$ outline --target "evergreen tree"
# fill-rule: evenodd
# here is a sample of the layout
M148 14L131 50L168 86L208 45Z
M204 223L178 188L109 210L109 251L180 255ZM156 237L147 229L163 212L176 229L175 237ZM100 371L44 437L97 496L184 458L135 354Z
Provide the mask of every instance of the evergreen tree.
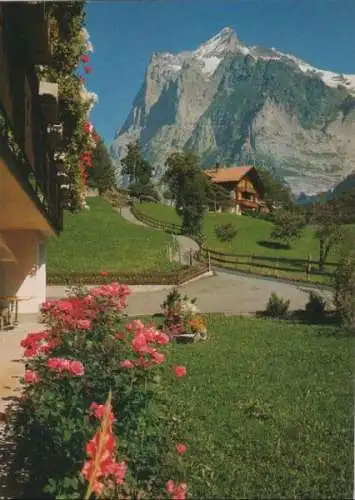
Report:
M139 141L131 142L127 147L127 155L121 160L122 167L121 174L129 176L129 181L131 185L139 184L143 185L148 184L151 180L153 172L152 166L143 158L140 147Z
M94 151L92 161L92 168L88 169L88 185L92 188L98 189L100 195L116 185L116 170L110 158L106 147L102 139L100 138Z
M121 174L129 176L129 188L131 195L141 200L144 198L159 200L159 197L152 181L153 169L149 162L144 159L140 148L139 141L131 142L127 147L127 155L121 160L122 167Z

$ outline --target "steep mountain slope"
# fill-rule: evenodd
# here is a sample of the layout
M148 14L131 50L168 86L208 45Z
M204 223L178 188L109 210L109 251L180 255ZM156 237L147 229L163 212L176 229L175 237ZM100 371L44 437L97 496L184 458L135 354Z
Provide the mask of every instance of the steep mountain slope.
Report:
M265 163L288 181L294 191L310 193L331 188L354 169L355 151L355 76L338 74L320 70L291 55L259 46L248 47L238 40L233 30L226 28L193 52L186 52L175 55L167 53L154 54L147 69L145 79L126 122L116 135L110 150L118 166L128 143L139 138L145 156L154 164L158 177L162 172L167 155L176 150L192 150L198 153L204 166L209 166L218 160L223 163L250 162Z

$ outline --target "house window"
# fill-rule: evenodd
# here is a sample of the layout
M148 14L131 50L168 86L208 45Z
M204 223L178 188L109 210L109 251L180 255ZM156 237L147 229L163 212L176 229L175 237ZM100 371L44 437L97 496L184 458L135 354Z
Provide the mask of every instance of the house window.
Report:
M242 198L245 200L251 200L252 198L252 193L245 191L243 192L242 193Z

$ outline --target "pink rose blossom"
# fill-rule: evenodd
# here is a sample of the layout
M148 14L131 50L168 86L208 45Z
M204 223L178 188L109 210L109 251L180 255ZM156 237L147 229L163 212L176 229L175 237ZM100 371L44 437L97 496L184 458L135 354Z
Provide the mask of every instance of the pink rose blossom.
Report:
M47 367L51 370L62 373L67 372L75 376L82 376L84 373L84 366L80 361L63 359L64 358L50 358L47 362Z
M76 376L80 376L84 375L84 368L83 364L79 361L71 361L69 367L69 369L70 373Z
M157 343L164 345L169 343L170 340L168 335L162 332L159 332L159 333L156 340L157 340Z
M132 341L132 345L133 349L137 352L145 352L147 349L148 348L146 339L143 333L139 333L139 334L135 336L135 337Z
M174 490L175 487L174 482L173 480L169 480L166 484L166 491L170 494L172 494Z
M176 443L176 449L179 455L183 455L187 450L187 446L186 445L182 443L178 443L177 445Z
M60 365L60 359L58 358L49 358L47 362L47 367L52 370L58 370Z
M174 372L177 377L182 377L186 376L187 371L186 370L185 366L181 365L177 365L179 366L174 366L173 369Z
M151 355L154 363L157 364L162 364L165 360L165 355L161 353L156 350L153 350L153 352L151 352Z
M77 322L77 327L81 329L90 329L91 327L91 321L87 319L79 319Z
M29 384L31 383L35 384L39 382L40 380L40 378L37 372L30 370L26 370L24 376L24 382Z
M127 359L120 362L120 367L127 369L134 368L134 364L129 360Z
M187 486L185 483L179 483L176 487L174 481L170 480L166 483L166 490L171 496L172 500L185 500L186 496Z

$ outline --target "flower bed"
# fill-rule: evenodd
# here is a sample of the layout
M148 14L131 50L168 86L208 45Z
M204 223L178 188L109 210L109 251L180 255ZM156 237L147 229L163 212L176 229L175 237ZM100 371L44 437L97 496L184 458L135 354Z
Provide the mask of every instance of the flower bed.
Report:
M130 291L126 285L112 283L87 290L80 288L73 289L68 298L44 303L42 308L43 320L48 327L45 331L29 333L21 343L26 361L22 398L9 414L7 431L17 442L17 455L16 468L22 467L26 471L25 497L42 498L45 492L50 498L130 498L147 495L156 497L165 489L171 498L185 498L184 469L176 454L183 454L187 447L178 439L181 433L176 416L169 414L169 405L160 381L162 377L182 377L187 374L184 366L164 367L169 350L169 336L150 325L144 325L139 319L124 324L124 311ZM180 481L177 485L170 479L174 473ZM97 431L97 419L102 421Z
M201 265L189 266L184 267L180 270L173 272L149 272L135 273L113 272L104 272L99 274L95 273L49 273L47 277L48 284L53 285L85 285L109 283L113 280L123 282L130 285L156 285L160 284L177 285L181 284L202 274L208 270L206 263Z

